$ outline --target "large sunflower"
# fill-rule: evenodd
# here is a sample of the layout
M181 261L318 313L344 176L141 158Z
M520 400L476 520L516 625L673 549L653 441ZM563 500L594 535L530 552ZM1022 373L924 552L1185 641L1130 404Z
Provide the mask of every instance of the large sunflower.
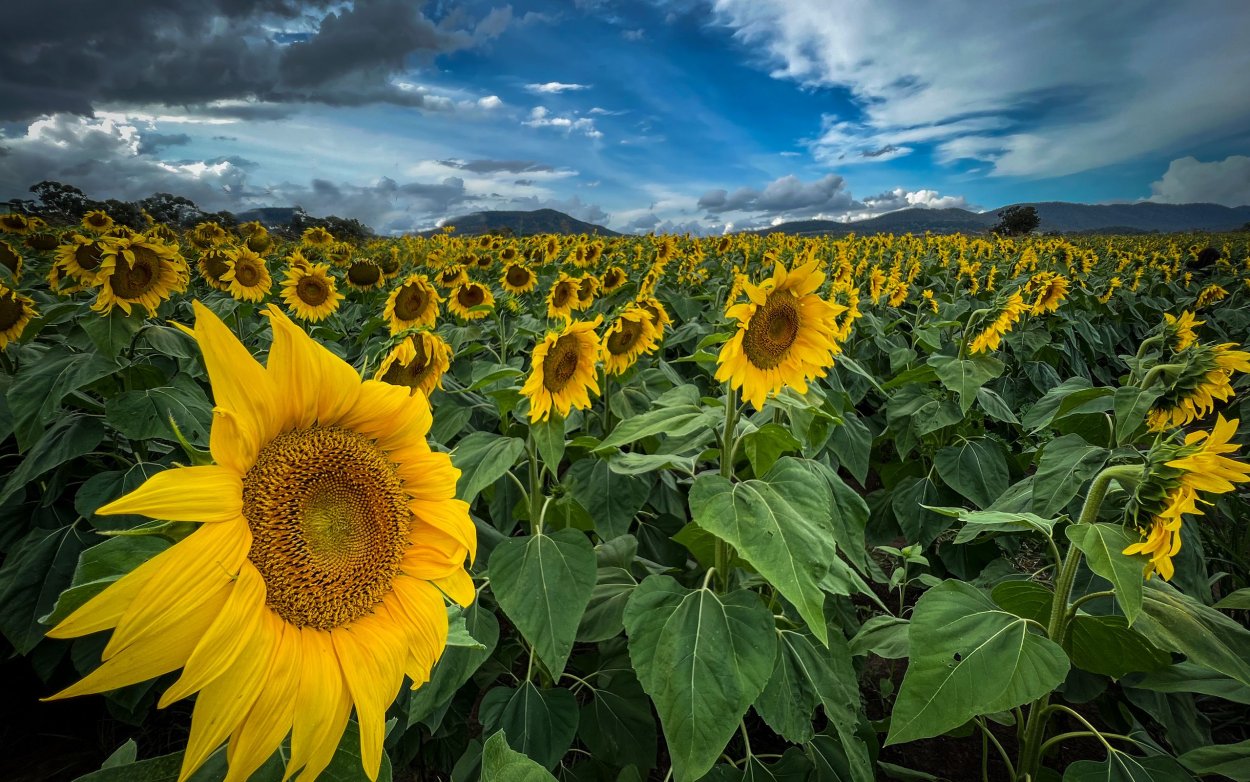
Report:
M553 409L562 416L567 416L571 409L584 409L590 406L590 394L598 394L600 390L597 382L596 359L599 353L599 342L595 330L603 319L600 315L593 321L570 323L560 332L548 332L544 340L534 347L531 373L520 392L530 400L530 417L532 421L548 419Z
M592 274L585 274L577 280L577 303L576 308L579 310L585 310L589 308L593 302L598 292L600 281L598 277Z
M130 314L132 305L141 305L154 317L160 304L173 293L185 290L189 276L189 270L185 261L174 247L143 235L110 239L106 242L97 279L101 287L91 308L105 315L109 314L115 306Z
M301 239L303 244L309 247L321 249L327 248L335 242L334 236L326 229L320 226L315 226L307 229L303 232Z
M579 282L562 271L552 287L547 298L547 315L548 319L562 318L567 319L571 318L573 309L578 303L578 292Z
M757 409L762 408L768 396L788 385L805 394L807 380L823 376L832 364L838 348L834 332L837 317L844 308L820 298L816 291L824 281L824 275L817 270L817 262L813 261L787 272L781 264L777 264L773 277L758 286L749 283L744 286L749 301L731 307L727 314L738 320L738 331L724 345L719 355L716 379L742 390L743 396Z
M640 356L654 349L657 334L649 313L635 305L625 311L609 325L603 336L601 353L606 373L612 375L622 374L632 366Z
M454 290L447 300L447 306L449 311L466 320L475 320L487 317L490 313L488 308L493 307L494 303L494 298L489 288L476 282L465 282ZM488 309L473 309L483 307Z
M510 293L517 295L530 292L536 287L537 277L532 270L522 263L509 263L500 278L500 282L503 288Z
M198 224L190 234L191 243L202 249L219 245L227 241L229 234L219 223L209 221Z
M432 331L419 331L405 338L388 353L374 377L375 380L419 390L428 396L436 388L441 388L443 376L449 367L451 356L451 347L440 337Z
M264 259L246 246L241 246L229 252L228 271L220 277L228 286L226 290L235 299L257 303L261 302L269 292L272 286L272 279Z
M228 738L229 781L246 779L290 736L288 769L312 780L328 765L354 707L359 723L363 770L374 779L380 767L386 711L406 677L423 684L444 648L448 629L444 593L466 606L474 599L473 583L463 567L477 545L466 503L453 498L458 474L448 455L431 451L425 439L432 419L426 396L376 381L361 381L354 369L308 337L272 304L267 309L274 335L267 368L258 363L212 312L195 301L196 329L216 401L209 445L216 465L175 468L156 474L134 492L96 511L201 523L188 537L116 582L56 626L48 635L67 639L113 628L101 666L54 698L108 691L183 668L180 678L161 696L161 707L198 692L180 778L185 779Z
M336 284L327 264L312 264L305 262L301 264L294 264L287 270L282 283L282 297L295 317L305 321L315 323L324 320L336 311L344 297L337 289Z
M29 298L0 284L0 350L4 349L8 344L20 338L26 326L36 314L33 301Z
M393 290L388 298L383 315L387 321L392 335L413 327L433 327L438 318L438 308L441 298L426 276L413 274L406 278L404 282Z

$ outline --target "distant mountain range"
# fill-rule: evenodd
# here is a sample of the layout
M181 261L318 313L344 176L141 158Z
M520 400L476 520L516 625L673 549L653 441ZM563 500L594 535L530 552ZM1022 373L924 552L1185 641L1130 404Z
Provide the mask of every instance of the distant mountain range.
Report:
M525 236L537 234L594 234L611 237L623 235L604 227L576 219L567 214L551 209L541 209L530 211L487 211L472 213L445 221L443 226L454 226L456 235L478 235L490 232L509 233L515 236ZM440 228L422 232L421 236L431 236L439 233L444 229Z

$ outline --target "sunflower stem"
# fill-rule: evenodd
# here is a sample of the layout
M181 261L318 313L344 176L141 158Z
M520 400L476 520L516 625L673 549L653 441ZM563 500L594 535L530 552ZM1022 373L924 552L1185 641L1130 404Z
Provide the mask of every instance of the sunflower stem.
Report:
M527 440L527 447L529 458L529 483L530 535L536 535L541 533L541 502L543 493L542 480L542 475L538 458L536 444L531 430Z
M721 438L720 471L722 477L731 482L734 477L734 455L737 445L735 433L737 420L737 392L727 384L726 388L725 417ZM715 541L714 558L714 568L717 572L719 585L722 592L729 590L731 548L727 542L718 537Z

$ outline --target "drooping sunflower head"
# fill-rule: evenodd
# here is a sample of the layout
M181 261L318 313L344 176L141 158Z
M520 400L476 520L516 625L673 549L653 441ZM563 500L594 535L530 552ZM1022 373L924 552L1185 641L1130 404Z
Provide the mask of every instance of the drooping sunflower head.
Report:
M1169 313L1164 314L1165 323L1164 328L1165 333L1171 343L1172 349L1176 352L1182 352L1196 342L1197 338L1196 327L1203 325L1206 321L1197 321L1194 312L1185 310L1178 316L1174 316Z
M384 281L383 273L379 265L370 259L364 258L358 258L351 262L346 271L346 282L353 288L364 291L373 290L381 286Z
M657 343L655 327L649 314L639 306L635 305L630 307L611 323L604 333L601 348L602 359L607 373L613 375L622 374L632 366L640 356L655 349Z
M738 330L723 346L718 359L717 380L730 383L732 388L742 390L743 396L757 409L762 408L768 396L790 386L805 394L807 381L824 375L833 364L838 348L834 332L837 317L844 309L823 299L816 293L825 278L817 269L817 262L813 261L789 271L777 263L773 277L760 285L746 284L745 289L749 301L733 306L727 314L738 321Z
M307 246L315 248L325 248L334 243L336 238L325 228L321 226L315 226L307 229L303 232L301 239L303 243Z
M220 279L227 284L227 291L234 299L258 303L268 294L272 286L272 279L264 259L244 245L228 252L227 270Z
M334 242L327 246L320 248L320 252L325 259L338 266L345 267L349 265L355 256L356 252L356 246L348 242ZM366 259L376 265L376 262L371 259Z
M603 291L606 293L611 293L624 285L628 278L624 270L621 267L613 265L603 275L602 279Z
M1220 301L1228 296L1228 291L1218 284L1212 283L1201 290L1194 305L1195 309L1200 309Z
M1069 280L1061 275L1048 273L1044 278L1034 278L1038 281L1034 288L1036 295L1029 313L1033 315L1055 312L1066 297L1070 284Z
M226 230L217 222L208 221L198 224L192 231L190 237L192 244L201 249L206 249L226 242L229 236Z
M574 308L578 302L578 281L562 271L552 287L547 298L547 315L548 319L562 318L567 319L571 317Z
M578 280L577 295L577 309L584 310L588 308L593 302L598 291L599 281L598 277L592 274L585 274Z
M595 320L568 324L561 332L550 332L534 349L531 372L521 392L530 402L530 421L547 420L553 410L563 417L573 409L587 409L591 404L590 395L599 393L596 366L596 359L599 353L599 340L594 331L603 320L600 315Z
M450 366L451 348L440 336L430 331L418 331L405 338L388 353L373 379L421 391L428 396L437 388L441 388L443 376Z
M196 265L202 279L213 289L224 292L229 289L229 282L223 279L224 275L229 271L230 257L230 247L211 247L201 252Z
M489 288L476 282L466 282L454 289L448 300L448 309L459 317L466 320L474 320L487 317L490 313L490 309L494 304L494 298Z
M1232 381L1235 372L1250 373L1250 353L1236 349L1237 345L1233 343L1218 345L1194 343L1181 356L1179 361L1151 372L1162 383L1161 394L1147 416L1149 431L1157 432L1185 425L1208 416L1214 409L1217 401L1227 401L1235 394Z
M47 252L55 249L59 243L59 239L56 234L48 230L38 230L29 232L24 238L23 243L27 248L36 252Z
M273 246L273 240L267 228L257 221L252 221L239 226L238 232L245 240L246 246L252 251L262 255L269 252Z
M23 256L9 243L0 239L0 266L6 270L11 278L15 281L20 280L23 266Z
M162 223L156 223L147 229L146 234L149 237L177 247L180 241L178 233L169 226Z
M226 740L230 780L247 779L290 735L288 771L311 781L329 764L353 710L360 725L360 756L365 775L375 779L381 763L386 712L406 677L423 684L446 646L446 595L465 606L473 601L474 587L464 567L477 545L466 502L454 499L458 473L447 454L432 452L426 439L432 418L426 397L380 381L362 381L353 368L313 341L272 305L267 310L274 334L267 367L259 364L216 316L195 301L195 338L202 349L215 400L210 446L215 465L172 468L156 474L138 489L96 511L199 523L192 533L88 601L48 633L62 639L112 629L102 666L55 698L112 690L182 668L181 677L162 695L160 706L197 693L181 777L187 778Z
M106 240L97 281L101 284L92 308L105 316L115 307L119 307L128 315L133 305L141 305L154 317L158 307L174 293L185 290L189 277L189 269L186 262L174 247L143 235Z
M388 298L383 315L388 322L392 334L396 334L409 328L418 327L433 327L438 318L438 307L441 297L425 275L414 275L405 279L403 283L394 289Z
M325 320L337 310L344 297L337 289L337 285L328 265L306 263L289 267L284 277L282 285L282 297L293 315L306 322L316 323Z
M531 269L521 263L509 263L500 279L500 283L505 290L513 294L518 295L530 292L536 287L537 277Z
M110 229L114 223L113 218L102 210L93 210L86 213L82 218L81 223L82 227L90 231L102 232Z
M29 322L37 314L32 300L0 283L0 350L4 349L7 345L18 340Z
M21 235L26 233L30 230L30 221L26 216L15 212L0 214L0 232Z

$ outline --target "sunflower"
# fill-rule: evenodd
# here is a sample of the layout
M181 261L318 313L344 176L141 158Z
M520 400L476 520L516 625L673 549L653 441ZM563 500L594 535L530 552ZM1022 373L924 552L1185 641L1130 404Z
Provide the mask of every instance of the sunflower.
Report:
M640 356L653 350L656 343L656 331L649 313L636 305L628 308L608 326L603 336L601 346L601 354L606 372L610 375L620 375L630 368Z
M25 216L18 213L6 213L0 215L0 232L21 235L27 233L30 229L30 220Z
M366 291L373 290L381 286L384 281L382 270L378 264L367 258L360 258L351 262L347 269L346 278L348 285L357 290Z
M420 391L428 396L436 388L441 388L443 376L450 366L451 348L444 340L432 331L418 331L405 338L387 354L373 379Z
M95 284L96 276L100 269L105 249L105 243L103 239L74 234L70 241L58 247L53 262L53 267L58 275L63 273L85 287Z
M818 262L812 261L789 271L777 262L773 276L759 285L744 285L749 301L733 306L727 314L738 320L738 331L723 346L718 359L716 379L742 391L743 395L757 410L762 408L768 396L788 385L805 394L807 380L823 376L831 365L838 348L833 331L842 306L822 300L816 292L826 276L817 270Z
M1212 283L1201 290L1195 302L1195 309L1200 309L1222 300L1228 296L1228 291L1220 285Z
M578 299L578 281L562 271L559 277L553 285L547 297L547 315L548 319L562 318L567 319L571 318L573 309Z
M1186 436L1183 445L1164 444L1157 447L1161 454L1151 453L1151 459L1156 465L1135 492L1134 501L1141 504L1143 496L1162 492L1165 498L1153 515L1148 530L1142 530L1143 540L1124 549L1124 555L1148 555L1145 571L1148 578L1156 571L1167 581L1175 575L1172 560L1182 547L1181 529L1184 515L1203 515L1198 503L1211 504L1200 497L1199 492L1222 494L1236 490L1235 484L1250 481L1250 466L1224 455L1236 453L1240 446L1229 442L1237 430L1238 420L1226 420L1220 415L1210 433L1203 431L1192 432Z
M508 264L515 262L518 258L518 252L516 248L512 246L508 246L503 248L500 254L501 263Z
M1029 311L1029 306L1024 300L1019 290L1015 290L1011 295L993 322L979 333L969 342L968 349L970 353L977 354L995 350L999 348L1004 335L1009 332L1025 313Z
M293 265L286 271L282 284L282 297L294 316L306 322L316 323L324 320L337 310L344 296L337 291L335 280L326 264L307 264Z
M272 279L264 259L244 245L228 252L228 271L221 277L222 281L228 284L227 291L232 298L255 303L260 303L269 292L272 286Z
M229 235L223 227L215 222L202 222L195 227L190 235L191 243L202 250L224 243L228 239Z
M662 336L666 327L672 323L671 319L663 305L658 299L653 296L639 297L635 303L648 313L655 328L657 339Z
M145 233L150 237L175 246L179 244L179 236L176 231L164 224L159 223L150 227Z
M446 290L451 290L459 286L468 281L468 277L464 266L457 264L452 264L440 270L438 276L438 284Z
M577 282L577 303L576 308L579 310L584 310L590 307L598 291L599 281L598 277L592 274L584 274Z
M628 278L626 274L622 268L618 266L612 266L603 274L602 283L604 293L611 293L624 285Z
M20 280L23 266L23 260L22 256L12 245L5 241L0 240L0 267L6 269L14 281Z
M530 292L536 287L537 278L533 271L523 264L517 263L509 263L500 278L500 282L503 288L510 293L517 295Z
M93 210L88 212L82 217L81 224L84 229L91 231L101 232L106 231L113 227L114 221L112 217L102 210Z
M196 265L202 279L213 289L223 292L229 290L229 282L222 278L230 269L230 248L224 247L211 247L201 252Z
M1150 431L1156 432L1187 424L1205 417L1213 411L1216 401L1226 401L1235 395L1231 382L1234 372L1250 373L1250 353L1236 349L1236 343L1226 343L1219 345L1193 345L1187 352L1185 363L1180 363L1156 406L1146 416Z
M1038 315L1055 312L1066 297L1070 284L1068 279L1061 275L1046 273L1037 275L1032 281L1037 294L1030 310L1030 315Z
M520 392L530 400L530 421L548 420L553 409L561 416L567 416L571 409L586 409L591 405L590 394L598 394L600 390L597 382L596 359L599 353L599 341L594 331L603 320L600 315L593 321L570 323L560 332L548 332L544 340L534 347L531 373Z
M327 248L335 242L335 238L328 230L321 226L315 226L307 229L303 232L301 239L304 245L314 248L322 249Z
M53 250L58 246L59 240L56 234L46 230L28 233L25 237L23 243L26 247L37 252L45 252Z
M4 349L7 345L19 339L30 320L37 315L33 301L29 298L0 284L0 350Z
M1165 323L1164 330L1174 341L1172 345L1173 350L1177 352L1184 351L1196 342L1197 336L1195 329L1206 322L1196 320L1193 312L1183 310L1180 316L1174 316L1168 313L1164 314Z
M268 252L272 247L273 241L267 229L258 221L252 221L240 225L237 230L240 236L244 238L248 249L262 255Z
M387 321L392 335L413 327L433 327L438 318L438 308L441 298L426 276L413 274L391 292L386 304L383 315Z
M489 315L489 310L494 304L494 298L490 290L486 286L473 282L465 282L453 291L447 302L448 310L465 320L474 320L484 318Z
M359 722L362 769L373 780L380 767L386 712L406 676L422 685L445 647L448 626L444 594L467 606L475 593L463 563L476 552L475 534L466 503L453 499L459 472L446 454L431 452L426 439L432 416L425 396L372 380L362 382L353 368L312 340L273 305L267 308L274 335L267 368L259 364L214 313L195 301L195 336L203 352L216 403L209 443L216 465L173 468L156 474L134 492L96 511L103 514L134 514L199 524L190 535L108 587L51 630L50 637L72 638L113 628L102 665L54 698L108 691L183 669L158 703L162 707L197 692L180 779L189 777L219 745L228 740L229 781L247 779L290 735L288 772L316 779L332 758L354 707Z
M185 290L189 277L189 270L185 261L174 247L146 236L138 235L130 237L106 240L97 280L101 286L91 309L108 316L115 306L130 314L132 305L141 305L154 317L160 304L173 293Z

